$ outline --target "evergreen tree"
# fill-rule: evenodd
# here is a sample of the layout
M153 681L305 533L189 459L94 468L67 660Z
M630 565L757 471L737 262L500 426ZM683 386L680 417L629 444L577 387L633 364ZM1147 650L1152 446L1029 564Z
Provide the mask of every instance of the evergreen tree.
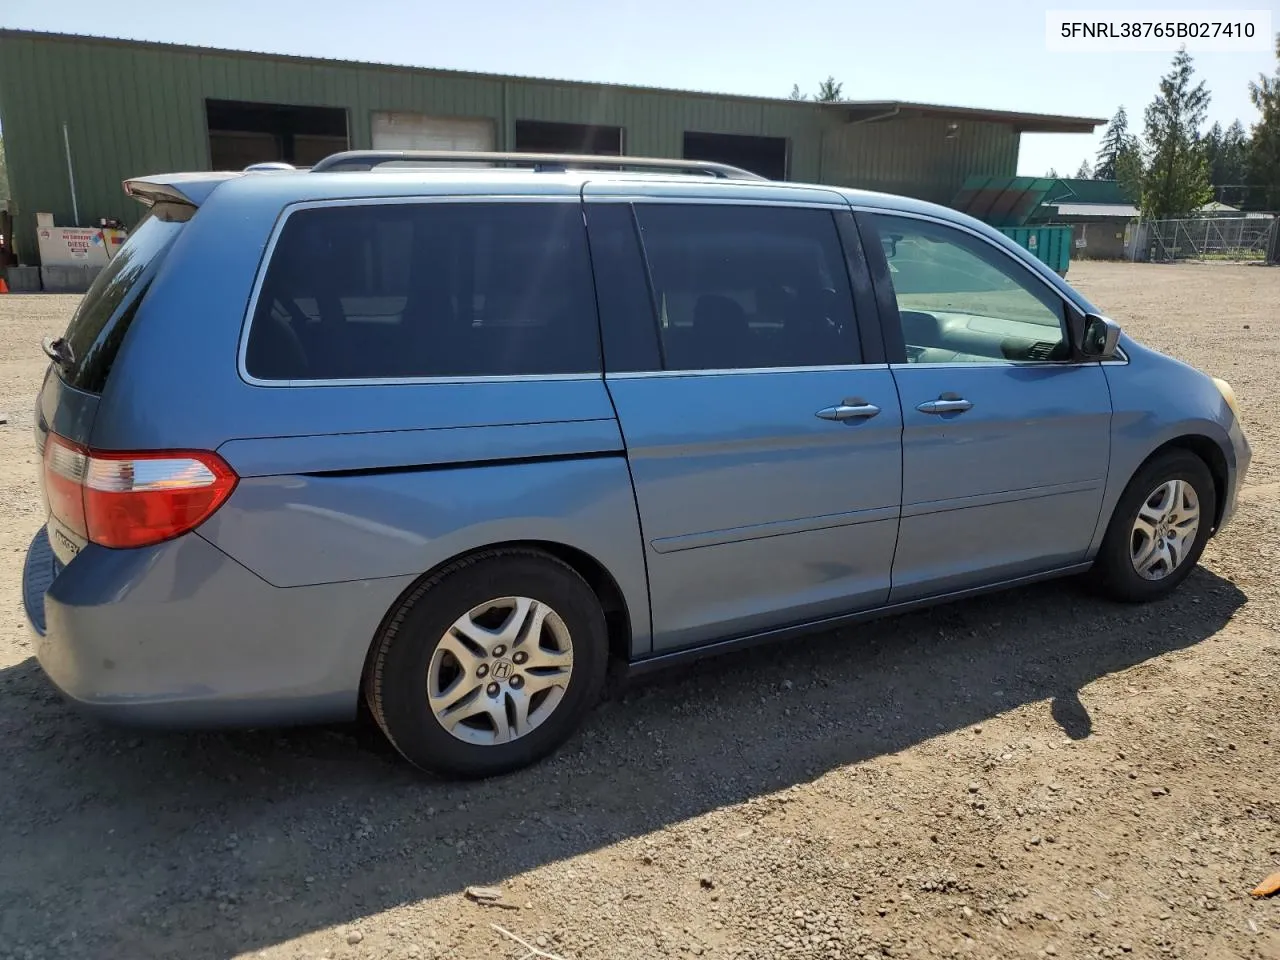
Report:
M1210 181L1216 188L1228 185L1238 186L1248 182L1248 138L1240 121L1236 120L1224 132L1219 123L1215 123L1204 139L1206 155L1210 169Z
M829 76L826 80L822 81L815 99L820 102L836 102L842 100L842 90L843 84L835 80L833 76Z
M1082 161L1081 164L1075 175L1075 179L1090 179L1093 174L1087 159Z
M1258 199L1263 208L1270 210L1280 209L1280 63L1278 63L1274 77L1261 76L1249 86L1250 99L1261 115L1259 121L1253 126L1247 165L1252 183L1260 187ZM1280 35L1276 36L1276 57L1280 62Z
M1102 144L1098 152L1093 177L1100 180L1117 180L1116 163L1122 152L1133 145L1134 139L1128 130L1127 114L1122 104L1105 129Z
M1222 182L1215 174L1221 168L1222 162L1223 144L1225 135L1220 123L1216 121L1204 136L1202 141L1204 146L1206 158L1210 168L1210 179L1214 186Z
M1119 183L1122 194L1135 204L1139 203L1142 191L1143 159L1141 144L1135 138L1123 147L1115 160L1115 180Z
M1227 129L1223 137L1224 175L1224 182L1239 183L1246 183L1248 179L1248 165L1250 146L1250 140L1241 121L1237 118Z
M827 79L821 82L818 91L812 98L818 102L839 102L842 98L843 84L835 80L830 74ZM801 92L799 84L794 84L788 98L792 100L809 100L809 95Z
M1191 215L1212 198L1209 166L1199 132L1211 98L1202 80L1193 86L1194 70L1192 59L1183 48L1175 55L1170 72L1161 79L1158 94L1146 110L1144 155L1138 180L1138 205L1144 216L1153 219L1179 218Z

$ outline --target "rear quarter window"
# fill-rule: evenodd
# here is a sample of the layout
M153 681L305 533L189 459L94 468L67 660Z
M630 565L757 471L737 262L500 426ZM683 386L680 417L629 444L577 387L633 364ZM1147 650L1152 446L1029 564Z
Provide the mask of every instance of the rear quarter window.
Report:
M255 305L245 349L245 373L261 381L332 381L472 376L548 375L599 372L600 350L593 285L580 204L560 202L484 202L333 205L295 210L287 219L276 242Z
M184 225L183 220L164 218L153 213L144 220L105 268L101 271L80 303L64 335L73 360L60 366L60 374L67 385L89 392L101 392L126 334L153 276Z

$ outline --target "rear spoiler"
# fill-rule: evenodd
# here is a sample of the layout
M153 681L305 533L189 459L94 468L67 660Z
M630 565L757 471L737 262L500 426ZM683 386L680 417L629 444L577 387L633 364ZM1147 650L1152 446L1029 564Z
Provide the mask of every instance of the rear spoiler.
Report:
M195 208L199 207L220 184L230 179L241 176L241 172L192 172L164 174L128 179L122 184L126 194L149 208L159 204L178 204Z

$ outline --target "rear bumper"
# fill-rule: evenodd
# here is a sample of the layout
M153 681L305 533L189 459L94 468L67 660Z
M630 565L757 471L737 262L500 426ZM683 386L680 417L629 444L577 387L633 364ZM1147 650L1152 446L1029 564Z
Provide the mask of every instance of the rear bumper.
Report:
M56 563L43 528L31 542L24 567L23 597L40 667L68 699L90 712L115 722L169 728L256 726L338 721L355 717L364 658L380 620L408 581L404 578L282 589L268 584L195 534L153 547L134 550L110 550L91 544L64 567Z

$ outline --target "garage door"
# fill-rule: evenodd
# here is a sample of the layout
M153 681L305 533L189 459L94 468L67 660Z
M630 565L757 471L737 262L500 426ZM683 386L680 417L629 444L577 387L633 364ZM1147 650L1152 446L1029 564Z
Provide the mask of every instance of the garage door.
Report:
M444 150L491 151L495 149L495 131L493 120L450 117L437 117L405 112L374 112L372 119L372 145L374 149L393 150Z

